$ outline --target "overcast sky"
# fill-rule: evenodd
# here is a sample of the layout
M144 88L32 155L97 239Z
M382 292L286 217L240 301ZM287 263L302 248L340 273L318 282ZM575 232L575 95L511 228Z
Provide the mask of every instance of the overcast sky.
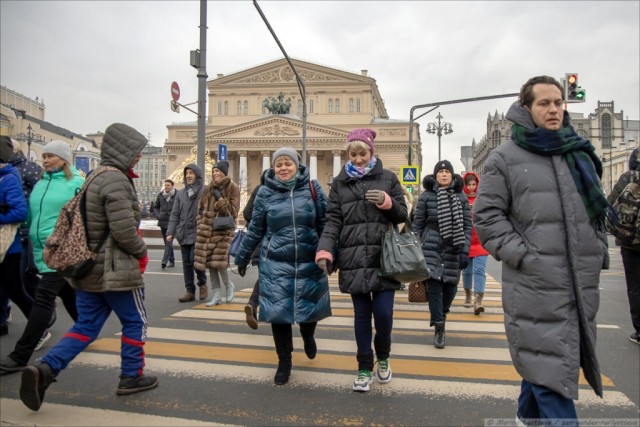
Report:
M580 85L587 90L587 103L570 105L570 112L593 113L599 101L610 101L630 119L640 120L640 1L513 1L509 2L395 1L259 1L259 4L290 57L357 73L366 68L377 83L391 119L408 119L411 106L433 102L518 92L521 84L534 75L546 74L561 79L568 72L578 72ZM160 147L167 137L166 124L196 120L195 115L183 109L179 114L169 111L171 81L180 83L182 103L197 101L197 71L189 65L189 51L199 48L199 1L0 1L0 84L31 98L39 97L46 105L46 121L81 134L103 131L112 122L124 122L151 136L151 143ZM282 58L281 53L251 0L235 1L212 1L208 2L207 72L211 79L219 73L226 75ZM454 133L442 137L442 153L460 170L460 147L484 137L488 113L505 113L514 98L445 106L418 120L423 143L424 169L428 172L437 159L437 136L426 133L427 122L434 121L438 111L453 125Z

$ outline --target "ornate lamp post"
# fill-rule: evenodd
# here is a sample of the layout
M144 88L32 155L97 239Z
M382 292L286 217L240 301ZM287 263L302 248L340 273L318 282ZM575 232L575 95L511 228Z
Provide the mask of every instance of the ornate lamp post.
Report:
M436 134L438 138L438 161L442 160L441 159L441 137L443 133L446 135L453 133L452 124L448 122L440 122L443 117L439 112L436 118L437 118L439 122L433 122L428 124L426 131L431 134Z
M30 123L27 128L27 133L21 133L17 135L16 139L27 142L28 151L26 156L28 161L32 159L30 155L31 151L31 146L32 142L40 142L44 143L46 141L44 137L38 134L34 134L33 129Z

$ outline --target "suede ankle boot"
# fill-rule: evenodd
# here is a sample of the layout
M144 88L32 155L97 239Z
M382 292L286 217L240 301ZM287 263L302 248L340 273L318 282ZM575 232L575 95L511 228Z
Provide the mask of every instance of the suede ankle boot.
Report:
M291 374L292 366L290 357L288 362L283 360L279 361L277 370L274 379L275 385L283 385L287 383Z
M434 324L435 328L434 345L435 348L442 349L445 347L445 322L443 321L441 322L435 322Z
M484 308L482 305L482 302L484 294L485 293L477 293L475 294L474 313L476 315L478 315L486 310Z
M465 300L463 306L466 307L472 307L472 294L471 289L464 288L465 294Z
M19 394L22 402L30 409L38 412L43 402L45 392L52 382L56 381L52 370L50 366L43 362L38 362L36 365L28 366L22 371L22 381Z

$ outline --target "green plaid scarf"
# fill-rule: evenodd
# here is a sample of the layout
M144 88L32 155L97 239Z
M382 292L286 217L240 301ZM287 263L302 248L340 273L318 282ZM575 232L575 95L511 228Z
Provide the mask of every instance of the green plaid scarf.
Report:
M600 179L602 175L602 163L595 153L595 149L589 140L583 138L577 134L572 126L566 126L557 131L551 131L540 127L533 129L528 129L515 123L512 127L512 139L519 146L528 151L545 156L564 155L575 184L585 206L589 218L597 224L599 228L603 229L605 216L612 216L612 209L605 196L601 187Z

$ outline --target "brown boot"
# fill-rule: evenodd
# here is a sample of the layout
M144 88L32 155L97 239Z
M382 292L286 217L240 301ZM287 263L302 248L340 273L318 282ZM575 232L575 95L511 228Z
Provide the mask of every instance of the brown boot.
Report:
M484 307L482 306L482 302L484 294L485 293L475 293L474 314L477 315L485 311Z
M208 289L206 284L204 285L199 287L199 300L202 301L207 299L208 297Z
M187 302L194 301L195 299L195 294L190 292L186 292L183 296L179 298L179 301L182 302Z
M466 307L472 307L472 300L471 289L464 288L465 294L465 300L463 306Z

